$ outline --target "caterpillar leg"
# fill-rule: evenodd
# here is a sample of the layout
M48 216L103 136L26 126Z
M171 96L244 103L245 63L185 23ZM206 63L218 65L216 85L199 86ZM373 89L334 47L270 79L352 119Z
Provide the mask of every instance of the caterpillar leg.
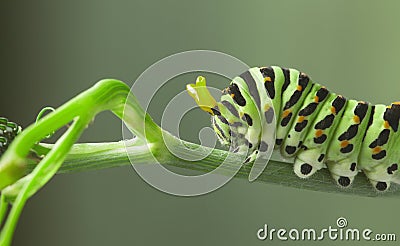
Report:
M393 164L377 166L373 169L369 171L365 170L364 172L370 181L370 182L376 190L382 192L388 190L392 181L396 181L396 177L398 170L398 164L396 163L391 163Z
M358 172L356 167L356 163L354 162L350 162L347 160L343 160L345 161L334 163L336 162L330 162L326 163L327 166L330 172L333 179L334 179L338 186L344 188L348 187L353 183L354 179Z
M390 187L390 182L384 181L382 181L370 180L370 182L375 189L380 192L382 192L387 191Z
M324 167L322 163L314 162L306 162L300 159L301 158L296 158L294 164L294 171L297 176L301 178L307 178L311 176L316 172L322 168Z

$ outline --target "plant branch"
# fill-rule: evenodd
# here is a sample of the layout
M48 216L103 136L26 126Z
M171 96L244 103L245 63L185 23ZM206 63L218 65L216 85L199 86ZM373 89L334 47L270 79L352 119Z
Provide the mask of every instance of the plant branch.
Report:
M66 173L108 168L122 166L142 164L154 164L154 158L144 142L138 138L131 140L108 143L89 143L75 144L60 169L58 173ZM301 179L296 176L293 171L293 164L285 162L279 158L279 154L274 153L275 158L269 161L266 169L255 182L278 185L295 188L323 192L337 193L371 197L381 196L381 194L375 191L371 186L365 176L361 173L357 176L352 186L345 189L338 187L334 182L327 169L320 170L308 179ZM210 155L199 161L186 161L174 156L168 152L163 152L164 158L161 164L186 169L200 171L204 173L212 171L220 165L225 159L228 153L227 151L216 149L211 150L207 147L197 145L189 142L183 141L185 146L193 149L197 149L198 154L210 151ZM235 177L240 178L247 179L252 165L245 165L240 170ZM392 196L399 197L397 186L394 184L390 191L383 194L386 197ZM176 145L176 151L188 151L181 145ZM50 148L52 145L48 144L44 146Z

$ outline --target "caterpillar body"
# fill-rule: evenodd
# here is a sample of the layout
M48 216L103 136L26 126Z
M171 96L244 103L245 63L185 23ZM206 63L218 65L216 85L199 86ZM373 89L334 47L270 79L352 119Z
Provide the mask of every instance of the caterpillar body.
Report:
M13 122L8 121L8 119L3 117L0 117L0 157L1 157L3 153L7 150L8 146L13 140L16 136L21 131L21 127L15 123Z
M197 83L187 85L187 90L203 110L211 114L213 128L220 142L236 149L241 146L245 146L249 148L251 154L246 161L251 161L258 152L267 151L270 146L264 138L261 128L273 123L274 116L276 127L275 148L279 148L282 156L294 158L294 173L301 178L309 177L322 168L328 168L335 182L341 187L349 187L359 171L363 171L377 191L384 191L389 189L391 182L400 183L400 175L398 168L400 157L400 149L398 145L400 138L399 128L400 112L400 102L395 102L388 106L379 104L375 105L362 101L352 100L329 91L326 87L314 82L305 74L295 69L289 69L276 66L252 68L233 79L227 88L223 90L220 102L216 102L207 91L204 78L199 77Z

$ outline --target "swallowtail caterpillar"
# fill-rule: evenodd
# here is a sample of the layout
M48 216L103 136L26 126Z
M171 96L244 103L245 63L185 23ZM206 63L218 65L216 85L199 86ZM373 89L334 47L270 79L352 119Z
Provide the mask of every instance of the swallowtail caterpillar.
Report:
M204 77L199 76L195 84L187 84L187 91L203 110L211 114L213 128L221 144L242 146L246 145L250 149L248 162L252 161L258 152L267 151L268 147L261 133L260 126L267 125L272 122L272 117L276 117L276 128L275 148L279 148L282 157L294 157L294 173L301 178L307 178L322 168L328 168L333 178L340 187L349 187L359 171L363 171L377 191L386 191L390 186L391 182L400 183L400 173L397 168L400 163L399 131L400 109L400 102L395 102L388 106L382 105L372 105L366 102L347 99L330 91L322 85L315 83L305 74L294 69L290 69L274 66L252 68L233 79L229 86L223 90L220 102L216 101L207 90ZM273 107L265 102L265 98L271 98Z

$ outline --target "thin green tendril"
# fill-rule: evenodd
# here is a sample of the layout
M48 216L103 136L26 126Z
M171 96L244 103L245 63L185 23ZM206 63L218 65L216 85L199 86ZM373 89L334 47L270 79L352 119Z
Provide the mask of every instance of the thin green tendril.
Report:
M38 114L36 118L35 124L36 124L40 121L39 120L43 118L48 111L54 112L56 110L52 107L48 106L41 109L41 110ZM49 138L53 135L54 135L55 132L53 132L51 133L44 138Z

